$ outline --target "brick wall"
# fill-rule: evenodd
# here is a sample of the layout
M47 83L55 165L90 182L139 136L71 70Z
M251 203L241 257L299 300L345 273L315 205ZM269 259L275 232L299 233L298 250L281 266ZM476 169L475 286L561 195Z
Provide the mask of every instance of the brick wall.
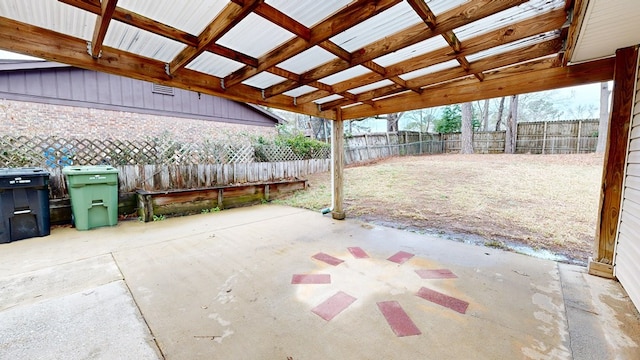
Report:
M245 135L262 135L270 136L276 134L275 126L270 127L243 125L195 119L191 119L125 112L46 104L6 100L0 99L0 131L1 135L24 136L55 136L66 138L109 139L131 140L152 138L167 134L173 139L182 141L199 142L207 139L219 142L246 140Z

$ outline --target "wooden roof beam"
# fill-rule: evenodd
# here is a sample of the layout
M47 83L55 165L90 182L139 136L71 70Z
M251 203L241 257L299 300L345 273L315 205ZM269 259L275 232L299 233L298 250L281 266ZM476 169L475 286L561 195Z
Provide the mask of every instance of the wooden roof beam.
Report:
M423 0L407 0L417 14L422 18L427 26L432 30L436 29L437 22L437 18ZM456 54L461 53L462 45L458 38L452 30L443 33L442 36ZM469 62L465 56L460 55L455 58L465 70L469 72ZM483 81L485 76L481 73L474 73L474 75L478 80Z
M268 99L262 99L260 90L244 85L240 85L232 89L222 89L220 85L220 78L184 68L178 71L172 76L166 75L162 62L157 60L126 52L115 48L103 47L103 56L98 59L93 59L86 56L86 41L82 39L73 37L0 16L0 48L10 51L58 62L85 69L118 75L217 96L221 96L233 100L268 106L285 110L332 119L336 116L334 112L319 112L315 103L294 105L292 97L282 95Z
M157 34L166 38L192 46L197 46L198 42L197 36L188 33L161 23L149 18L119 7L116 7L113 15L113 19L137 28ZM100 0L58 0L58 1L78 8L97 15L101 14L101 5Z
M273 7L263 2L261 3L255 8L254 13L260 16L274 24L291 32L308 42L311 38L311 30L307 27Z
M226 77L224 82L227 87L232 87L253 76L283 61L300 53L361 22L376 15L400 2L402 0L380 0L375 2L368 0L357 0L349 5L310 29L311 35L308 41L298 37L294 38L259 58L259 65L257 68L245 67L234 72Z
M97 58L101 56L100 54L103 42L109 25L116 7L117 0L102 0L101 5L100 12L96 18L96 21L93 34L90 48L91 52L90 54L93 58Z
M505 76L488 79L480 83L460 85L456 83L446 84L429 89L422 94L408 93L376 101L374 107L358 105L342 110L344 120L366 117L395 112L462 103L466 102L511 95L548 90L611 80L613 76L614 60L610 58L567 67L559 66L547 69L527 71L526 67L522 67L516 72Z
M428 27L432 30L436 30L437 19L435 15L423 0L407 0L410 6L411 6L418 16L420 16ZM457 53L461 51L461 45L459 40L452 31L445 31L442 36L453 50Z
M517 64L552 55L558 52L562 45L562 41L558 38L525 47L475 61L474 63L469 64L469 70L459 68L443 70L412 79L406 81L409 86L423 87L449 81L476 73L484 73L492 70Z
M229 3L220 13L203 31L198 37L198 43L196 47L189 46L182 51L173 59L169 65L168 72L172 75L182 68L206 50L209 45L214 43L254 10L263 0L246 1L242 7L234 3Z
M311 81L320 79L381 56L398 50L424 40L428 39L472 22L526 2L528 0L514 0L510 1L498 0L472 0L442 14L439 21L434 30L424 28L423 24L417 24L395 34L368 45L352 54L352 60L348 62L340 59L324 64L301 75L301 83L285 87L281 86L277 89L266 89L270 94L275 95L280 94L300 85L304 85Z
M320 42L318 45L325 50L328 51L333 54L339 58L348 62L351 61L351 53L350 53L334 43L329 40L325 40L327 41Z
M116 6L112 19L119 21L126 24L158 35L187 45L196 47L198 44L198 37L189 33L158 22L154 20L122 8ZM229 59L242 63L248 66L257 67L258 60L250 56L218 44L212 43L206 49L206 50ZM57 0L64 3L98 15L101 11L100 0Z
M289 81L293 81L295 82L299 81L300 76L297 74L287 70L277 67L273 67L269 69L268 68L268 72L285 78L289 80Z
M457 55L468 55L526 38L534 35L558 29L565 22L565 14L563 10L556 11L536 16L518 23L507 26L466 40L464 46L459 54L452 54L450 49L442 48L414 57L393 65L386 67L387 76L396 76L447 61L455 59ZM338 92L370 84L384 79L384 77L376 73L370 73L338 83L331 85ZM307 94L303 97L298 99L299 104L303 101L312 101L327 96L319 92Z
M456 59L461 66L463 70L470 74L474 75L479 81L483 81L484 80L484 76L481 72L479 73L473 72L471 68L471 65L465 56L457 56Z
M421 88L440 83L448 82L457 79L467 77L471 73L475 74L478 73L482 74L484 81L484 72L529 61L554 54L561 48L562 42L559 38L532 45L525 48L517 49L488 58L482 59L467 65L469 69L459 68L447 69L432 73L406 81L406 87L415 88L419 88L423 91L429 91ZM351 102L354 103L394 94L403 90L394 84L384 87L359 94L355 100ZM350 104L349 102L343 101L342 105Z
M241 63L247 66L258 67L258 60L255 58L245 54L215 43L213 43L208 45L205 49L210 52Z

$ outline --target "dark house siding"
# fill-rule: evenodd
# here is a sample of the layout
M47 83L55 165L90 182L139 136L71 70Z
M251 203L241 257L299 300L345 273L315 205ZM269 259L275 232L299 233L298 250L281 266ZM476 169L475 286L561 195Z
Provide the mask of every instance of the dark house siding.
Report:
M0 98L10 100L22 101L100 109L196 119L237 124L272 127L278 122L278 118L246 104L195 92L174 88L173 95L154 93L152 83L118 76L69 67L51 67L0 71Z

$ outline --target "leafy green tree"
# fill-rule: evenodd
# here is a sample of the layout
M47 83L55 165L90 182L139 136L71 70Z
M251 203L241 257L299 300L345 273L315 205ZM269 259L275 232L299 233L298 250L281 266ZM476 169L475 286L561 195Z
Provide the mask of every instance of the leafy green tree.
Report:
M435 121L435 131L439 133L447 133L460 132L461 126L461 109L460 105L456 104L445 107L441 118Z

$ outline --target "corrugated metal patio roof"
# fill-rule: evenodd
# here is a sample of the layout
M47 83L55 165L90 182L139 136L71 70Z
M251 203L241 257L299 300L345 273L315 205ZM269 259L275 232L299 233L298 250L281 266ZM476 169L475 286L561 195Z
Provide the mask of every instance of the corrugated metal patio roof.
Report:
M570 59L564 58L574 0L377 0L288 1L284 0L180 0L3 0L0 4L0 48L100 71L111 72L243 101L333 118L337 108L344 108L343 117L350 118L386 112L388 100L404 102L406 109L423 107L426 88L461 79L474 79L476 88L496 88L491 82L498 70L528 63L526 69L555 77ZM578 82L599 81L611 77L611 63L600 61L584 70ZM451 98L438 100L443 104L455 100Z

